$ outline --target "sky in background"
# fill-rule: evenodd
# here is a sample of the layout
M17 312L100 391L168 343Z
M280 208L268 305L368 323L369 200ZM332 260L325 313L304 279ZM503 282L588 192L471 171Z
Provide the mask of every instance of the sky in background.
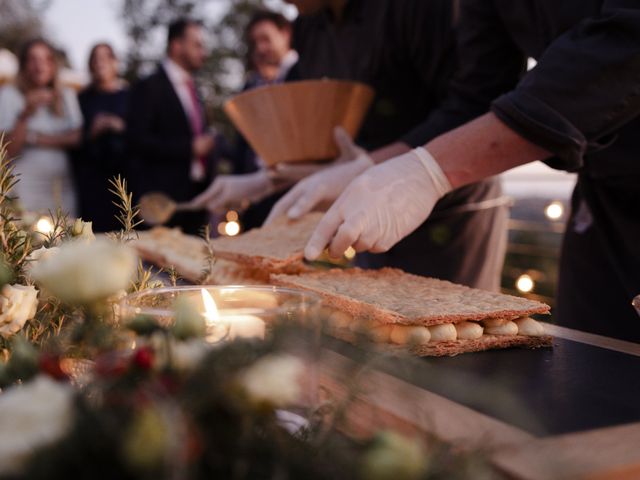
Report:
M92 45L100 41L107 41L113 45L120 54L125 51L127 43L126 37L118 18L120 0L53 0L50 6L45 12L44 19L48 33L53 40L66 51L73 69L86 70L86 64L89 51Z

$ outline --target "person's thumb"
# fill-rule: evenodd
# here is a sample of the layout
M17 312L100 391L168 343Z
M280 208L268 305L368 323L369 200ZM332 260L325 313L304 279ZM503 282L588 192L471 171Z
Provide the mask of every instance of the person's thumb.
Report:
M334 139L340 153L338 159L339 162L352 160L358 157L358 156L362 151L362 149L356 145L343 127L337 126L334 130Z

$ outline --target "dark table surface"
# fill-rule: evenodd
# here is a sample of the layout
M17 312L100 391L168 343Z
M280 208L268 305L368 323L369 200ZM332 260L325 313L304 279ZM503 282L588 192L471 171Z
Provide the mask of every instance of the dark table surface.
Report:
M606 427L640 421L640 357L557 337L553 349L507 349L460 355L455 357L429 358L386 357L376 360L377 368L396 377L538 436L554 435ZM339 342L334 345L335 349L352 358L363 354L355 347Z

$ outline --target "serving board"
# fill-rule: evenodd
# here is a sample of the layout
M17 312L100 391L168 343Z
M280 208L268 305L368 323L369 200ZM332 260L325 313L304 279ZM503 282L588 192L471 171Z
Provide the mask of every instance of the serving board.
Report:
M426 432L463 447L488 449L495 466L512 478L527 479L581 478L598 479L640 479L640 345L553 326L546 325L547 330L555 336L555 348L535 350L512 349L466 354L450 358L372 357L370 370L360 376L363 389L349 415L347 428L355 435L363 435L388 426L408 431ZM361 349L336 341L324 350L320 379L328 391L339 392L341 379L348 385L349 379L338 377L356 358L359 364L365 354Z

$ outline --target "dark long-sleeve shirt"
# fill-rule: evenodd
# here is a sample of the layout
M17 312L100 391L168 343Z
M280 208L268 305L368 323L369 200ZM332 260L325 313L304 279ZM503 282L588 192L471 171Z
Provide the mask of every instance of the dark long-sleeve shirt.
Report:
M555 154L547 163L551 166L572 171L583 170L593 177L640 173L640 145L635 139L640 129L640 2L635 0L462 0L458 44L460 66L451 84L446 102L406 138L413 145L425 143L436 136L490 110L511 128L529 140ZM525 75L525 67L527 56L538 60L537 66Z
M450 0L349 0L341 20L336 23L328 10L309 16L300 16L294 26L293 46L299 52L299 63L290 71L289 80L312 79L324 77L360 81L368 84L376 90L376 97L357 139L360 144L369 149L378 148L396 140L423 120L445 95L448 82L455 67L455 37L452 25L454 21L454 2Z

